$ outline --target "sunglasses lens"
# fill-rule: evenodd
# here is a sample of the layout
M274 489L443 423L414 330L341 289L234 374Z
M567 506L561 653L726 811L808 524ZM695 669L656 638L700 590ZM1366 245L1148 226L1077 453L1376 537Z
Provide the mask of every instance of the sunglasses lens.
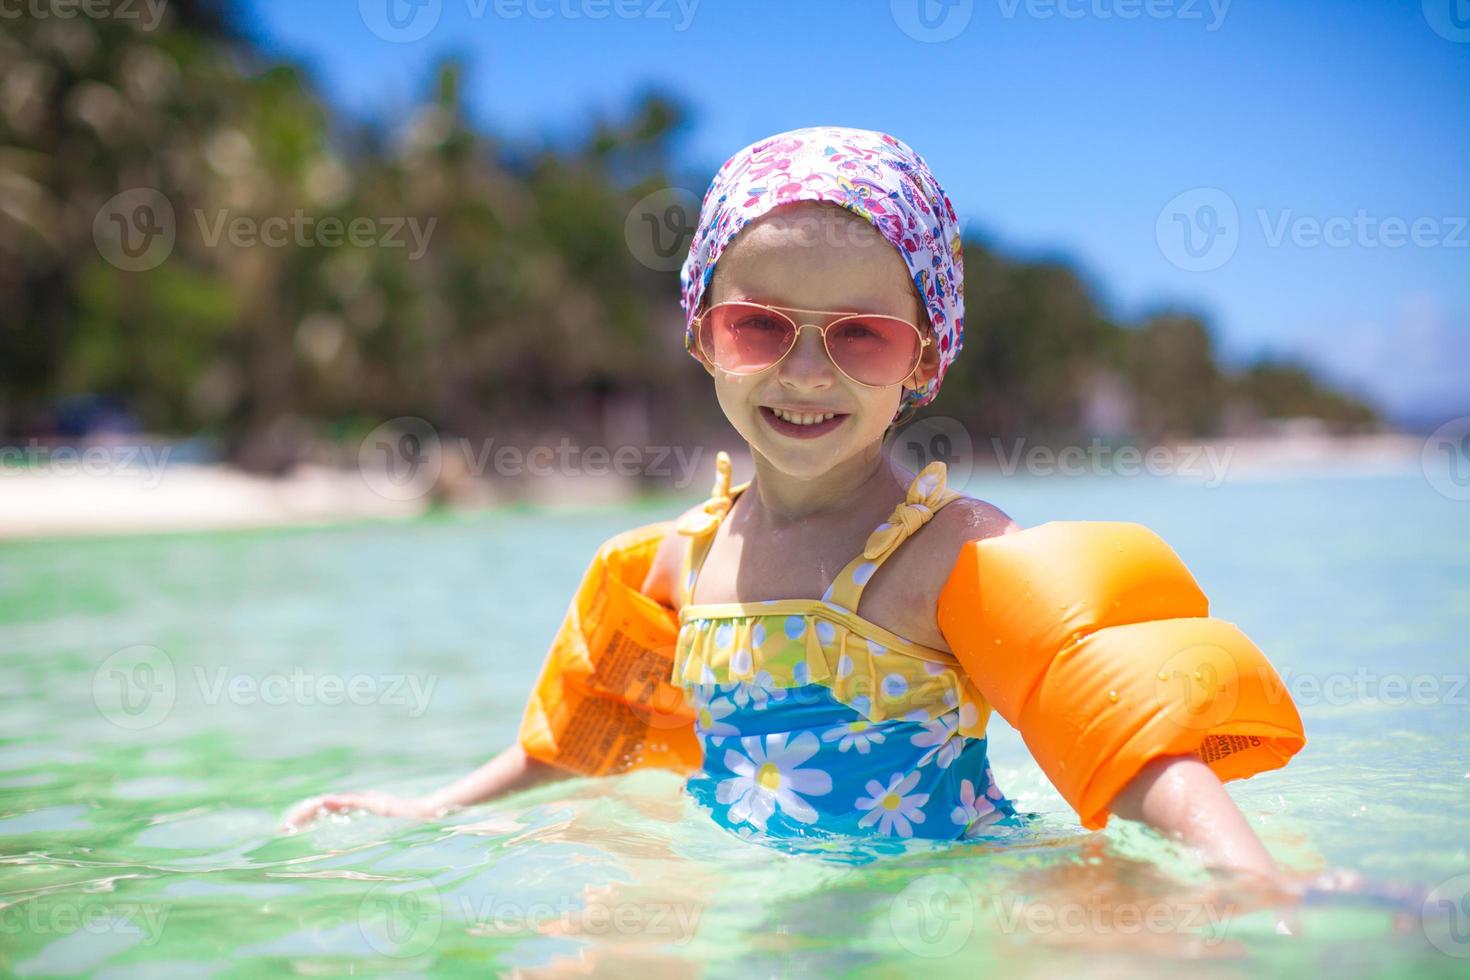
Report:
M917 331L907 322L899 319L874 315L841 320L833 324L827 334L827 348L832 359L849 377L863 384L881 387L899 383L911 374L919 360L921 339Z
M826 334L827 351L835 364L854 381L881 388L907 379L919 361L922 341L917 331L905 320L879 315L845 317L832 323ZM764 370L783 358L795 343L796 327L786 317L768 308L752 303L728 302L712 306L701 322L699 342L707 358L725 373L750 374Z
M794 342L795 330L791 322L772 311L758 305L731 302L719 304L710 309L701 324L700 343L707 357L721 370L735 374L754 373L769 367L786 354Z

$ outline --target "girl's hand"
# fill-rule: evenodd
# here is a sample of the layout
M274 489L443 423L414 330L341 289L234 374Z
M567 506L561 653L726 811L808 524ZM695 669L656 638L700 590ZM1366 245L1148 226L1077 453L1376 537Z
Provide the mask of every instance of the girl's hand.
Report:
M405 798L379 792L365 792L328 794L301 801L289 811L281 827L282 832L293 832L307 826L323 814L359 810L390 817L409 817L417 819L429 819L442 814L442 809L424 798Z
M442 789L423 797L405 798L379 792L341 793L329 794L304 800L290 810L280 828L281 832L293 832L309 824L323 814L359 810L384 816L432 819L460 807L472 806L521 789L568 777L570 773L528 756L517 742L474 771Z

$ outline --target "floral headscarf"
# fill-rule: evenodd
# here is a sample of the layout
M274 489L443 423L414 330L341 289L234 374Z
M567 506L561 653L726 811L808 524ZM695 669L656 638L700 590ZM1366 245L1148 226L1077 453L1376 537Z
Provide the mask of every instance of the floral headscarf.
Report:
M936 337L940 361L936 375L921 389L905 392L905 405L925 405L937 395L943 376L961 349L963 338L963 271L959 224L951 202L923 159L905 143L886 133L846 127L818 126L783 132L746 146L723 164L703 198L699 222L681 272L681 303L686 315L685 348L694 353L693 321L722 252L746 224L784 203L803 200L832 202L871 222L898 251L906 263Z

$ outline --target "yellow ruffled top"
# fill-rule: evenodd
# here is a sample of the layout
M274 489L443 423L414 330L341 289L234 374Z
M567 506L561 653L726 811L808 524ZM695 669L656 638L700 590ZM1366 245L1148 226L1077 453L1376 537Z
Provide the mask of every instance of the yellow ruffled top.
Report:
M863 589L881 565L940 509L963 495L946 487L947 470L942 460L928 464L911 482L904 501L869 537L862 552L842 570L821 599L788 599L738 603L694 604L689 601L718 526L748 482L732 489L730 457L722 451L717 458L717 476L710 500L680 522L677 530L693 538L681 577L680 628L675 656L674 682L686 686L746 682L770 690L817 684L873 722L895 719L926 721L957 710L959 736L983 738L991 709L952 654L915 643L857 614Z

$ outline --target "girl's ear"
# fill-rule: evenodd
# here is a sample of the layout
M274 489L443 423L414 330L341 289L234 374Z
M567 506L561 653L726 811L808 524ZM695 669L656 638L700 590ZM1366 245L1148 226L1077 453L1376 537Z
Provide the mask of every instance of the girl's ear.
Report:
M715 374L715 370L706 358L696 342L692 348L694 354L696 358L705 369L712 378Z
M691 340L690 351L704 368L710 376L714 376L715 370L711 363L708 361L698 343L697 330L696 331L696 336ZM701 304L699 315L703 316L705 304Z
M930 332L930 343L925 347L919 363L910 379L904 383L904 388L915 389L921 388L936 376L940 363L940 354L937 341Z

